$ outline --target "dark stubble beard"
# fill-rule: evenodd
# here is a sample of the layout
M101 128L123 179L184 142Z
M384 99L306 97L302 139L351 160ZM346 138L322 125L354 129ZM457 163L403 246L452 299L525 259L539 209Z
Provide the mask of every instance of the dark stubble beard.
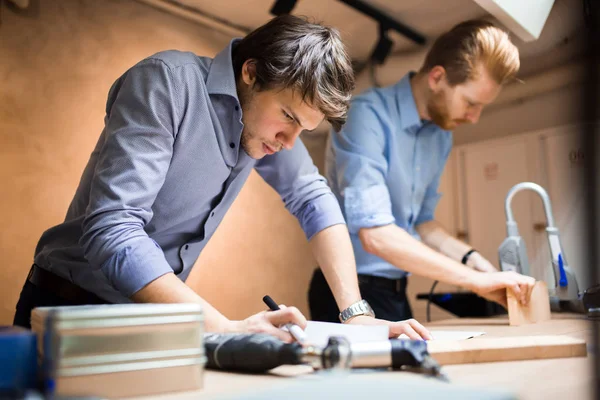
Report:
M242 132L241 137L240 143L243 150L250 156L252 156L250 146L250 142L253 137L251 133L244 127Z

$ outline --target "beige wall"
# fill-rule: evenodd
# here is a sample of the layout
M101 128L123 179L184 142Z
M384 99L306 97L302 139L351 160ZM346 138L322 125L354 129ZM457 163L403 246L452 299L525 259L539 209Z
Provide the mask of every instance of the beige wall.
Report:
M187 283L230 318L239 319L266 308L261 298L268 293L281 304L295 305L308 316L306 294L311 273L316 265L302 231L295 218L284 209L278 196L256 173L252 173L251 177L210 242L200 256Z
M0 270L0 324L11 323L17 298L31 263L35 246L42 232L63 219L85 164L102 128L106 95L113 81L135 62L158 51L175 48L212 56L227 44L229 39L212 31L131 0L41 0L37 15L27 17L17 15L3 7L0 28L0 174L1 194L0 220L4 222L0 234L0 252L2 259ZM294 218L287 213L275 192L254 173L197 265L190 279L191 285L231 317L239 317L264 309L260 299L269 292L280 302L297 305L306 312L305 292L310 273L314 265L302 232Z
M510 103L497 107L490 106L488 110L484 111L478 124L462 127L455 133L454 145L459 145L471 143L560 126L578 123L583 120L583 96L585 85L579 82L528 98L520 98Z

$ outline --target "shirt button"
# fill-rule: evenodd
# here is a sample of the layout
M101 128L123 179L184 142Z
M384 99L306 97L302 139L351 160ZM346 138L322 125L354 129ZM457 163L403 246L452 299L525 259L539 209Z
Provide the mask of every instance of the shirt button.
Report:
M214 211L212 212L211 213L211 217L214 217L214 213L215 215Z
M239 110L239 106L236 105L235 108L236 112L237 111Z
M416 171L420 171L420 167L418 165L416 168Z
M185 250L188 250L189 246L189 245L186 244L184 247Z
M229 144L232 149L235 148L235 144L232 142Z

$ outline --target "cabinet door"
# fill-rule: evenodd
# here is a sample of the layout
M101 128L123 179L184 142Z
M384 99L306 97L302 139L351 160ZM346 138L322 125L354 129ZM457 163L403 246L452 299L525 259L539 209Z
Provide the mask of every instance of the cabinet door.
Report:
M585 234L585 204L583 179L584 175L583 167L586 153L583 148L578 128L561 128L556 131L543 134L539 137L543 154L542 163L545 174L545 186L550 198L555 224L559 229L564 252L563 256L576 273L580 291L589 286L589 282L583 282L586 278L584 273L587 266L585 250L586 239ZM544 265L546 280L549 285L554 285L554 278L550 266L550 256L546 233L542 228L546 223L544 213L536 212L536 226L535 239L538 247L536 264Z
M527 138L521 137L492 141L464 147L460 153L462 192L461 205L466 233L466 240L485 257L498 267L498 248L506 236L506 223L505 202L506 196L511 187L518 183L531 180L531 175L528 171L531 159L535 154L528 150ZM533 235L530 192L522 192L513 197L512 210L519 227L520 234L526 242L530 261L534 258L536 246L532 243Z

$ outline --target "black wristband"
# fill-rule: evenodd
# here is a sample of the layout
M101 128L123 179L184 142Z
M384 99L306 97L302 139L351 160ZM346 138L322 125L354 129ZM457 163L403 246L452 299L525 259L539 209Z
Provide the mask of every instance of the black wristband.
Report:
M462 264L466 265L466 262L467 264L469 258L472 253L476 252L476 250L474 249L470 249L463 257L461 261Z

